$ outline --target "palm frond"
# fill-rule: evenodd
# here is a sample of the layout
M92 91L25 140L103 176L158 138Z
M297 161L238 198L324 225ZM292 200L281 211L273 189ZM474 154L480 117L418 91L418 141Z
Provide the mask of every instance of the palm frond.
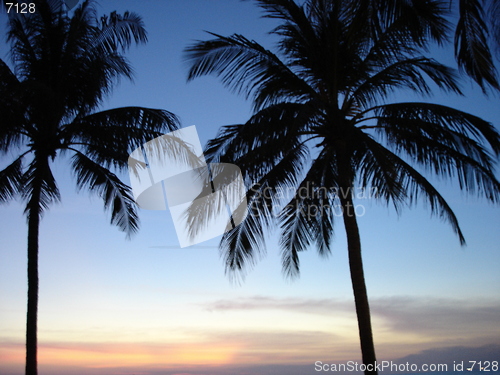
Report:
M408 193L395 166L394 161L390 152L386 152L385 148L367 144L365 152L362 153L357 170L357 181L362 188L375 192L377 198L381 199L388 204L392 203L397 213L400 213L401 208L408 197Z
M244 217L247 209L246 204L246 190L242 178L240 169L234 164L221 163L211 163L207 167L203 167L196 170L194 174L190 172L192 181L202 189L191 203L184 213L187 228L190 239L195 239L202 231L206 230L213 221L217 219L221 220L227 218L227 227L229 228L239 224Z
M111 224L115 225L129 236L138 231L139 219L136 210L136 205L131 193L131 189L119 180L117 176L79 152L75 152L72 161L73 170L76 176L78 189L82 189L86 188L97 194L103 199L105 209L111 210Z
M314 219L308 217L310 209L312 206L308 199L303 199L299 197L294 197L285 207L280 213L280 223L281 229L279 246L280 245L282 257L282 270L286 277L293 278L297 278L300 274L300 263L298 253L307 249L312 242L314 238L310 222Z
M447 67L432 59L421 57L414 57L394 62L390 65L384 67L368 78L361 83L350 96L354 98L356 102L366 105L377 101L386 97L395 90L401 88L407 88L421 94L431 94L431 89L426 78L428 78L440 88L457 93L461 93L460 89L457 82L457 76L451 68Z
M294 155L299 159L294 159L297 169L302 168L304 162L309 154L308 149L303 147L306 138L302 134L308 128L313 116L303 105L285 104L266 108L250 118L248 122L242 126L237 139L227 148L226 152L233 155L233 162L241 167L244 172L253 182L264 176L279 163ZM298 175L288 167L286 172L293 176Z
M300 5L293 1L289 0L257 0L258 5L265 11L265 18L282 19L284 21L269 33L280 35L282 38L278 45L281 51L290 56L292 56L305 46L308 52L313 52L315 48L320 47L320 41L316 32L317 28L317 18L325 15L317 9L320 4L310 4ZM301 52L305 52L303 48Z
M12 61L16 63L15 72L21 79L30 75L32 65L33 67L37 60L39 51L34 44L36 40L35 36L35 24L30 24L29 29L25 24L25 19L19 16L9 15L9 27L7 35L7 41L11 43L10 56Z
M239 132L242 131L242 124L237 124L231 125L222 126L219 130L215 138L209 140L205 148L204 153L207 162L231 162L237 156L233 156L226 151L231 147L232 147L232 143L239 139Z
M310 245L315 244L319 255L325 257L329 255L332 235L333 235L333 221L335 213L335 208L336 195L333 193L339 185L335 173L336 168L332 166L328 156L328 152L323 150L312 164L304 178L296 188L293 196L280 211L278 218L281 230L280 235L280 245L282 256L282 269L286 277L294 278L299 276L299 260L298 253L307 250Z
M61 63L59 76L67 78L59 83L59 90L63 91L67 106L71 112L89 113L97 107L105 95L110 93L116 80L122 77L132 79L132 69L128 61L118 50L118 45L122 45L120 50L125 51L130 45L134 35L139 34L134 40L138 43L145 40L141 35L145 33L142 21L136 14L129 14L119 15L114 12L108 17L103 17L99 25L97 15L92 2L86 1L77 8L68 23L64 44L61 48Z
M22 177L24 185L21 192L22 197L27 201L25 212L29 215L34 212L42 215L44 211L48 209L50 205L60 200L60 193L49 165L48 157L40 157L32 160Z
M490 1L490 5L487 10L487 14L489 15L491 37L493 46L493 50L497 53L497 59L500 59L500 0L494 0Z
M221 76L223 84L238 92L246 91L248 96L252 88L257 86L267 74L265 69L277 60L272 53L257 43L248 39L241 35L235 34L229 37L225 37L215 34L209 33L217 38L206 41L200 41L186 49L186 56L185 60L189 63L190 67L188 74L188 81L200 76L212 74ZM249 82L254 81L250 89L246 90L244 86Z
M311 88L288 68L277 56L257 43L249 40L241 35L235 34L229 37L225 37L215 34L209 33L218 38L212 40L199 42L186 49L186 60L190 65L188 80L204 75L212 75L220 76L223 84L235 92L244 94L248 97L254 94L256 99L253 106L257 110L266 104L274 104L285 98L296 97L300 99L313 94Z
M114 86L119 79L123 77L128 79L132 79L132 69L126 58L117 53L98 54L93 51L87 51L89 47L88 44L83 47L82 55L76 56L63 56L65 63L64 67L61 66L60 77L65 77L66 80L60 80L57 90L64 94L62 99L64 104L67 108L67 116L65 120L68 121L75 116L83 116L91 113L96 110L106 96L110 94Z
M20 157L0 172L0 203L6 202L13 198L21 192L24 184L23 177L23 173L22 158Z
M417 163L431 169L436 174L457 178L460 188L468 192L478 193L493 201L500 201L500 183L496 180L494 172L495 160L490 153L482 145L484 141L488 142L498 156L500 145L500 136L491 124L479 118L448 107L423 103L399 103L380 107L376 111L380 113L378 131L386 136L388 144L398 152L406 153Z
M5 62L0 58L0 89L2 94L2 99L4 99L3 96L5 95L15 87L19 84L19 81L15 75Z
M413 131L413 136L417 136L419 132L426 131L429 137L436 137L448 132L454 132L459 135L478 141L480 143L487 142L496 155L500 155L500 136L498 132L492 124L474 115L442 105L430 103L415 103L397 103L378 106L373 108L377 116L382 131L390 131L398 128L402 129L406 127L408 131ZM456 138L457 142L461 139Z
M244 274L245 266L254 266L255 258L261 252L261 248L264 244L264 229L271 228L283 202L282 192L296 183L296 179L299 172L300 161L308 150L303 144L294 149L290 150L279 162L258 180L251 185L247 193L247 215L240 224L223 236L220 246L226 265L226 272L233 276ZM242 170L243 174L247 175L246 171Z
M330 157L330 150L323 150L320 154L314 161L306 176L305 181L311 181L314 183L312 187L312 204L319 208L319 213L312 222L312 232L318 254L322 257L328 257L331 251L331 244L334 233L334 220L338 206L338 193L342 191L340 190L337 169Z
M225 264L225 272L233 281L237 281L245 276L246 270L254 265L257 259L265 253L264 227L262 224L268 220L269 216L261 215L262 209L260 208L255 211L252 211L255 204L260 204L260 195L256 194L251 197L247 198L247 202L249 211L244 220L238 225L223 234L219 247L221 255Z
M375 62L377 66L385 66L389 65L393 62L409 56L413 56L419 52L418 46L415 46L407 32L408 25L405 19L400 18L394 21L377 39L373 40L370 39L371 44L363 60L367 62Z
M163 110L138 107L122 107L91 114L81 118L77 118L71 123L62 127L61 136L66 146L73 145L79 145L85 150L85 154L104 166L112 166L126 169L129 155L133 150L154 139L179 128L179 120L173 113ZM170 147L161 148L165 152L172 153L178 149L180 143L176 141L176 145L168 143ZM179 156L184 154L179 152Z
M485 92L488 85L495 89L500 90L500 86L488 42L488 31L481 0L460 0L460 17L457 24L455 35L455 51L456 59L460 67L472 78L478 83Z
M207 160L218 162L228 162L235 163L246 170L251 169L263 163L253 162L253 157L257 160L263 160L263 156L267 154L279 155L287 152L300 142L301 135L310 125L314 120L316 114L314 105L295 103L280 103L261 110L252 116L245 124L222 127L216 138L208 143L205 153Z
M25 107L21 95L21 85L17 78L4 61L0 59L0 141L0 151L4 151L13 146L21 143L22 134L21 133L25 122L24 113Z
M120 47L123 51L129 48L133 40L137 44L147 42L147 34L141 17L137 13L127 11L123 15L113 12L108 16L103 16L100 23L97 36L93 43L94 48L108 52L115 51Z
M309 24L304 12L304 9L300 6L294 1L290 0L256 0L256 2L265 12L264 18L270 18L279 19L294 23L303 24Z
M399 37L393 40L401 42L405 41L409 44L413 44L420 47L424 47L430 39L440 44L447 40L447 35L450 29L450 22L446 19L447 11L446 3L438 0L426 1L370 0L355 0L342 2L346 8L345 15L345 19L352 19L356 27L361 27L366 29L370 34L370 39L377 40L381 38L388 30L396 24L401 26Z
M400 207L405 201L409 204L415 203L420 195L424 197L429 205L432 213L436 214L445 220L449 222L453 230L457 235L461 244L465 244L465 239L460 227L456 216L451 208L443 197L437 190L423 175L401 158L368 136L366 136L365 141L370 151L373 158L370 163L365 166L366 171L362 169L360 176L364 179L363 183L372 187L379 193L379 197L385 197L386 200L392 199L395 206L398 211ZM390 191L392 186L396 186L398 190L394 191ZM384 169L384 174L377 173ZM385 178L387 176L391 177L389 179Z
M248 212L246 217L241 224L232 230L232 234L224 234L220 247L226 262L226 269L234 274L243 272L245 263L253 265L255 261L253 252L260 252L259 246L264 246L263 233L264 228L271 228L276 216L282 205L287 191L296 184L296 180L300 173L301 162L308 150L304 145L300 145L294 149L291 149L274 167L269 169L262 177L249 188L247 196ZM243 174L247 174L247 170L242 170Z
M296 184L298 176L300 176L304 161L308 154L308 148L303 144L299 144L292 148L288 148L286 153L272 161L273 167L263 166L261 159L251 158L255 164L259 165L253 173L242 168L242 172L247 180L253 181L247 193L247 216L237 227L224 235L221 241L220 248L226 263L226 272L232 276L243 275L247 262L250 267L255 263L255 258L262 250L257 246L264 246L263 230L271 228L277 215L286 199L286 192Z

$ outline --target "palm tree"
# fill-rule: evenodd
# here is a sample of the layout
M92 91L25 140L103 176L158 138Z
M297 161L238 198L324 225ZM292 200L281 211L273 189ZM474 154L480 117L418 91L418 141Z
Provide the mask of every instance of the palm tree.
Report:
M436 2L428 1L420 9L409 7L404 11L413 13L411 17L396 16L381 23L369 25L370 15L357 1L309 0L300 5L291 0L257 0L266 17L277 19L280 24L271 32L280 37L276 54L239 34L226 37L214 34L214 39L198 42L188 48L186 58L190 65L188 80L207 74L218 75L226 86L253 99L254 113L245 124L223 126L216 138L209 142L205 155L210 162L234 163L240 167L247 184L248 215L242 223L223 235L220 246L229 275L238 276L254 263L265 247L264 231L279 224L283 271L287 277L299 276L299 253L314 245L320 255L327 255L330 250L335 217L342 217L347 238L348 256L359 331L363 364L368 367L366 373L377 373L371 366L376 361L362 260L360 235L354 208L355 189L366 189L377 192L377 197L399 210L419 198L425 200L434 212L449 222L463 245L465 240L456 217L448 203L424 175L424 171L457 180L462 190L484 196L494 202L500 200L500 184L494 176L495 159L500 153L500 136L491 124L473 115L441 105L425 102L402 102L388 103L390 94L402 89L428 95L435 87L454 93L461 94L454 70L420 54L431 39L442 43L449 26L442 14L445 10ZM283 193L291 188L295 195L283 200Z
M37 333L39 225L44 211L61 197L51 169L53 161L71 156L71 165L78 189L88 189L103 199L105 208L111 212L111 222L128 235L138 231L138 218L135 204L130 190L109 168L126 169L129 152L143 143L179 127L177 117L168 111L137 107L126 107L96 112L103 100L110 92L117 79L121 77L132 78L131 67L122 54L133 43L145 43L147 38L142 20L137 14L127 12L122 15L115 12L98 20L92 0L85 1L76 9L71 17L65 12L62 1L52 0L33 1L37 12L25 14L9 13L8 36L11 46L12 70L0 59L0 149L2 153L17 154L12 163L0 172L0 203L19 195L27 202L25 210L28 224L28 294L26 348L26 375L37 375Z

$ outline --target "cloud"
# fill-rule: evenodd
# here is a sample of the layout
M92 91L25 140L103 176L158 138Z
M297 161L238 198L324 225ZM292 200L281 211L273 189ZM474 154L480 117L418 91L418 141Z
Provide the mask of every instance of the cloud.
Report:
M299 313L322 315L331 315L336 312L348 312L354 310L354 302L345 300L325 299L284 298L280 298L261 296L255 296L247 298L241 298L233 300L219 300L203 305L208 311L254 310L280 310Z
M480 343L486 339L491 342L497 342L500 335L500 301L480 299L466 300L420 297L392 297L388 298L380 298L372 300L372 315L382 321L387 327L396 332L410 332L429 337L435 340L439 339L448 340L452 339Z
M495 326L500 326L500 300L480 299L467 300L425 297L416 297L396 296L392 297L374 298L370 299L371 312L374 317L383 319L393 328L397 330L432 331L432 332L446 330L451 327L458 328L474 325ZM354 308L354 301L342 299L276 298L258 295L251 297L229 300L225 299L207 303L201 306L209 311L264 310L281 310L296 313L332 316L337 313L352 312Z
M500 300L474 299L463 300L446 298L393 296L395 297L371 298L370 303L374 329L380 340L388 348L411 342L422 343L431 342L445 346L461 344L468 345L481 345L493 343L497 343L500 336ZM355 319L353 301L344 299L277 298L262 296L255 296L230 300L218 300L202 306L211 311L285 311L289 313L327 317L350 316Z

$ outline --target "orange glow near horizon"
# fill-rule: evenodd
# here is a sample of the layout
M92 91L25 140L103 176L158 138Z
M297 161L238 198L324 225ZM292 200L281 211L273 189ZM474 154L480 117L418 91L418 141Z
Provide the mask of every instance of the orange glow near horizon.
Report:
M297 347L295 341L289 345L284 344L267 337L260 341L249 340L245 343L234 340L222 340L213 342L193 343L185 342L175 343L140 343L76 343L72 342L44 343L39 346L39 365L48 368L76 368L87 369L128 368L159 369L176 368L190 366L207 366L211 367L256 364L274 364L278 363L295 364L311 363L332 350L339 352L347 351L343 354L348 358L352 348L334 348L318 340L315 346L309 342ZM24 365L24 344L0 345L0 358L4 364L14 365L20 367Z
M39 364L45 366L95 368L134 367L138 366L149 367L173 367L185 364L194 365L217 366L231 364L236 352L242 348L238 345L233 343L229 344L191 344L183 343L174 345L170 344L90 344L80 344L69 343L54 345L39 345ZM24 345L19 344L5 345L0 346L0 359L2 363L12 365L24 364Z
M69 365L96 368L128 367L149 365L160 366L176 365L188 363L192 365L222 365L230 363L238 347L226 345L208 345L186 344L170 345L150 344L146 345L140 344L90 344L88 345L70 345L66 348L60 347L41 347L40 352L40 363L47 364Z

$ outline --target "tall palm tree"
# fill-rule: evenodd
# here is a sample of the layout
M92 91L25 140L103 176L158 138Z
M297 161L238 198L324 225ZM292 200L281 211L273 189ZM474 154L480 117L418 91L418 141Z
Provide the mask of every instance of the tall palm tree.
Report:
M271 32L280 37L276 54L239 34L226 37L214 34L214 39L198 42L187 49L186 58L190 66L188 80L207 74L218 75L226 86L253 99L254 113L245 124L223 126L216 139L209 142L205 155L209 161L233 163L240 167L247 184L248 215L241 224L223 235L220 246L229 275L238 275L252 265L263 250L265 229L279 224L283 271L287 277L299 276L299 253L314 245L322 256L330 252L335 217L342 217L347 238L348 256L359 331L363 364L368 367L366 373L377 373L371 366L376 361L362 260L360 235L354 208L355 188L378 192L376 196L399 210L419 198L425 200L434 212L449 222L462 243L466 243L458 222L450 206L422 172L456 179L463 190L481 195L495 202L500 200L500 184L494 176L495 159L500 153L500 136L491 124L475 116L446 106L425 102L388 102L390 94L402 89L426 95L436 88L461 94L454 70L420 54L430 40L443 41L449 26L442 15L445 10L438 1L427 1L421 8L407 7L405 16L396 16L381 23L369 25L369 13L354 0L307 0L300 5L291 0L256 0L267 17L278 19L279 25ZM283 199L283 192L294 190L294 196Z
M60 199L59 189L50 168L56 159L66 159L68 154L78 189L88 189L103 199L105 208L111 212L111 222L128 235L138 230L138 218L135 204L129 188L109 168L126 169L129 152L149 140L177 128L178 121L175 115L163 110L135 107L126 107L97 112L103 100L110 92L117 79L121 77L132 78L131 67L122 54L133 43L145 43L147 38L143 22L137 14L127 12L121 15L114 12L98 20L92 0L83 1L70 18L60 0L33 0L37 12L24 14L9 13L8 36L11 45L12 71L4 61L0 60L0 152L11 155L17 152L17 156L0 174L0 203L19 195L26 201L25 213L28 221L28 294L26 344L26 375L37 375L37 333L39 226L42 215L49 206Z

